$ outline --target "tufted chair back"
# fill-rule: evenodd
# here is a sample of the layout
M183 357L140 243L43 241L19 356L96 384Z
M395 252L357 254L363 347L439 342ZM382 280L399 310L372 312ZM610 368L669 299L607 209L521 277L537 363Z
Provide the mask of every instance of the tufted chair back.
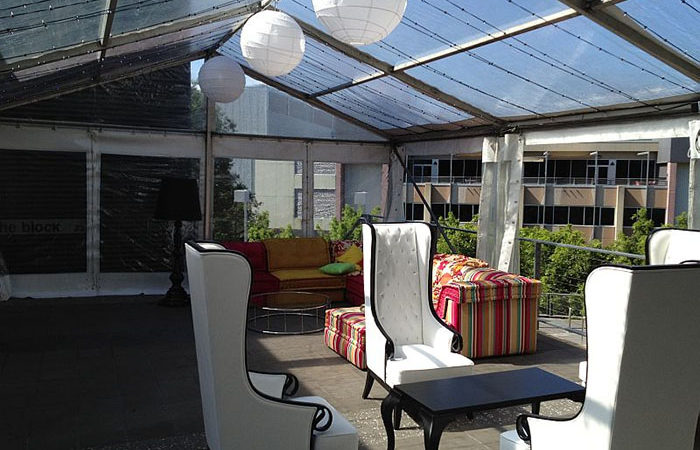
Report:
M465 374L472 361L452 353L461 342L459 334L448 328L437 316L433 308L431 298L431 265L434 236L433 229L426 223L384 223L363 225L366 335L366 355L369 372L386 385L409 381L409 371L414 382L420 377L444 378L446 373L455 374ZM416 371L422 371L424 375L416 375ZM456 346L452 348L453 340Z
M373 291L376 301L372 310L392 338L394 345L414 344L423 343L423 315L428 314L429 272L431 256L430 248L432 240L431 230L427 225L407 223L394 225L378 225L374 227L374 234L371 238L375 270Z
M668 264L679 264L687 262L700 261L700 231L696 230L692 230L668 228L660 228L652 231L647 239L646 246L646 254L647 264L651 265Z

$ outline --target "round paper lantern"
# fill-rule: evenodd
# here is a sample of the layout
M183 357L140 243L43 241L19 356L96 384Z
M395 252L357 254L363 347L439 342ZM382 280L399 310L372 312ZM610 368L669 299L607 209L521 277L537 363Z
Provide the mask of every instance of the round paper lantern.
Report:
M387 37L401 21L407 5L407 0L313 0L314 9L318 18L329 31L332 36L344 42L354 45L367 45Z
M275 11L261 11L250 18L242 29L240 40L242 54L254 70L266 76L273 77L284 75L290 72L301 62L305 49L305 40L304 35L300 27L293 18L283 12Z
M199 84L202 91L209 99L221 103L228 103L233 101L241 95L245 87L245 75L239 64L230 58L223 56L217 56L205 61L200 70L198 76Z

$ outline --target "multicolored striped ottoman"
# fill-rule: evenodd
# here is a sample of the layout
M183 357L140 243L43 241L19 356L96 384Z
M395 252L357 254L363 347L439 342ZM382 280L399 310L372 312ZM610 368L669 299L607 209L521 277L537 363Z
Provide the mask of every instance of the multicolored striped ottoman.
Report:
M473 268L462 275L462 280L451 280L441 288L436 311L438 315L462 334L463 344L462 354L471 358L536 352L538 301L541 291L540 281L488 268Z
M364 306L357 306L355 307L349 307L330 309L326 311L325 320L324 340L327 346L346 359L361 370L366 369L365 346L365 323Z

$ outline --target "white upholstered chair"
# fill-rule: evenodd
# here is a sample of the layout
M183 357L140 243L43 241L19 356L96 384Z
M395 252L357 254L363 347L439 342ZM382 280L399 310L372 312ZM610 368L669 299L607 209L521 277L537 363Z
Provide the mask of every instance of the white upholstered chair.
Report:
M696 230L692 230L669 228L659 228L652 231L647 239L646 246L646 256L647 264L651 265L668 264L681 264L689 262L696 262L700 261L700 231Z
M458 353L461 348L461 336L442 322L435 313L431 299L431 277L433 249L433 230L425 223L363 224L364 269L367 377L363 398L367 397L374 381L379 381L387 390L398 384L459 376L471 374L474 362Z
M320 397L281 398L289 390L290 378L282 375L248 372L246 364L246 317L252 275L250 263L242 254L220 248L217 244L189 242L186 246L186 256L201 394L207 443L211 450L280 448L297 449L358 449L358 436L354 427L327 402Z
M633 267L606 266L595 269L586 280L585 293L588 323L588 370L585 401L579 414L570 419L551 419L524 414L518 418L517 431L521 438L530 437L531 450L566 449L575 450L622 449L692 449L700 410L700 386L697 381L700 370L700 326L700 265L695 264ZM501 435L501 450L527 448L526 444L509 432Z

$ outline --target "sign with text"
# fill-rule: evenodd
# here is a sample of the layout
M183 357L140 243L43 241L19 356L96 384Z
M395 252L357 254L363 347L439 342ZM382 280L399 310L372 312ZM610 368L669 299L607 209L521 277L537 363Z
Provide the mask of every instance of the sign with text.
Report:
M4 220L0 220L0 235L8 236L9 235L26 235L71 234L80 234L85 233L85 219L18 219Z

